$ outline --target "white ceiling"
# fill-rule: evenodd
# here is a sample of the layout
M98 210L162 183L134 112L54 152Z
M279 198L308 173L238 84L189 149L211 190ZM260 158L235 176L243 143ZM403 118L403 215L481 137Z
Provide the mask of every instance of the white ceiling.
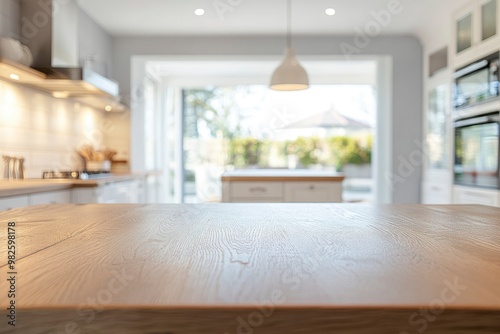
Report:
M80 6L104 28L113 35L216 35L281 34L285 32L286 20L286 0L83 0L77 0ZM294 0L292 4L293 12L293 33L298 34L354 34L356 27L363 29L368 22L375 20L371 14L386 9L391 0ZM430 15L434 18L450 17L452 11L467 0L400 0L402 12L393 16L388 25L383 28L381 34L412 34L418 36L421 30L425 30ZM324 15L327 7L335 8L337 14L333 16ZM206 12L204 16L194 16L194 10L198 8L204 8ZM215 4L226 4L226 12L217 12Z
M267 84L270 75L279 63L275 60L212 60L194 61L189 59L177 60L160 59L146 62L148 72L158 77L167 78L172 83L195 85L214 84L232 84L230 78L238 78L238 83L257 84ZM311 81L317 84L333 84L337 83L348 84L375 84L376 78L377 65L375 61L365 60L348 61L342 60L324 60L310 59L306 58L301 60L301 64L306 68ZM205 83L202 78L207 78Z
M204 75L215 76L232 76L236 70L239 75L248 76L255 76L268 75L277 65L277 61L263 60L254 60L250 61L246 60L236 61L237 60L204 61L164 60L148 61L148 68L158 74L164 76L177 76L186 75L196 77L202 71ZM301 63L307 67L309 74L338 75L349 75L375 77L376 73L376 62L367 60L352 61L338 60L322 61L305 59Z

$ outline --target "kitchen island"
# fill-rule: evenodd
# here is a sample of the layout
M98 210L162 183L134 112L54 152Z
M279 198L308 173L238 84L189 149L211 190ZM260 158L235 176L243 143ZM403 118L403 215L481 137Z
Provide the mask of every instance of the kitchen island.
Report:
M223 174L221 178L222 188L222 202L280 202L284 203L303 202L329 203L342 202L342 183L345 175L330 171L302 169L241 169L243 170L228 171Z
M500 209L486 206L374 206L355 204L224 204L170 205L91 204L87 205L46 205L0 212L0 269L16 296L6 298L9 287L2 283L2 333L107 333L138 334L259 333L263 334L290 333L324 334L393 333L499 333L500 327ZM9 230L15 243L15 263L7 264L7 234ZM14 316L16 327L8 326L9 314Z

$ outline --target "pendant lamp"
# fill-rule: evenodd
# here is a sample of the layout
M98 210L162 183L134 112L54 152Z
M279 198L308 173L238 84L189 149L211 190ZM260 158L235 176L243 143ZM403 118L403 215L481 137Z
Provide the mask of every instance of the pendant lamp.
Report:
M285 50L284 60L274 72L271 79L270 88L274 90L285 91L303 90L308 88L309 84L308 76L304 68L300 64L296 58L295 53L292 47L291 30L291 0L287 0L287 46Z

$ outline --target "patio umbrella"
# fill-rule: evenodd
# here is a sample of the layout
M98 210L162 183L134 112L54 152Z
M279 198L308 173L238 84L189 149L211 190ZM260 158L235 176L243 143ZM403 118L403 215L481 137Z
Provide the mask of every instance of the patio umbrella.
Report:
M283 127L282 129L309 128L335 128L358 129L367 129L371 127L371 126L365 123L361 122L340 114L333 109L329 109L329 110L312 115L300 120L291 123Z

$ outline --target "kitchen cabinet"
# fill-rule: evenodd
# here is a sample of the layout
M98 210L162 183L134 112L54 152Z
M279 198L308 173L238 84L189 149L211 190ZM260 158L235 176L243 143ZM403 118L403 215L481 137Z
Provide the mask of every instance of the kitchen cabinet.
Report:
M285 182L283 186L284 194L284 202L304 202L302 203L311 202L315 203L330 202L342 202L342 182Z
M144 182L144 203L162 203L162 190L163 186L161 174L152 174L146 176Z
M243 181L237 182L223 183L223 191L222 202L283 202L283 183L270 181L259 182Z
M33 194L28 195L28 205L54 204L66 204L71 203L71 190L61 190L59 191L54 191L41 193Z
M466 187L460 186L455 186L453 190L453 200L455 204L476 204L500 207L500 192L497 190L486 189Z
M450 113L451 107L451 102L450 93L451 87L450 74L449 70L445 70L427 79L427 92L426 103L427 107L424 113L423 121L425 152L424 168L421 201L425 204L450 204L452 201L452 188L453 184L452 163L453 155L451 117Z
M309 203L342 202L342 183L345 176L328 173L322 173L318 171L269 170L241 170L243 171L227 172L222 176L222 202L245 202L249 203L268 202L272 202L295 203L300 202Z
M460 68L478 59L498 51L500 39L500 11L499 0L475 0L469 2L454 14L453 23L452 56L454 69Z
M71 203L71 190L60 190L58 191L53 191L37 193L27 194L29 195L12 196L0 198L0 210L6 210L23 207L31 205L54 204L60 204Z
M26 195L23 195L19 196L14 196L10 197L0 198L0 211L18 208L27 206L29 205L28 196Z
M141 179L134 179L132 180L128 180L99 184L93 187L81 187L72 189L72 202L77 204L96 203L143 203L145 200L143 183Z
M451 181L448 182L439 181L433 180L424 180L422 188L422 204L448 204L452 203L452 189L453 187Z

